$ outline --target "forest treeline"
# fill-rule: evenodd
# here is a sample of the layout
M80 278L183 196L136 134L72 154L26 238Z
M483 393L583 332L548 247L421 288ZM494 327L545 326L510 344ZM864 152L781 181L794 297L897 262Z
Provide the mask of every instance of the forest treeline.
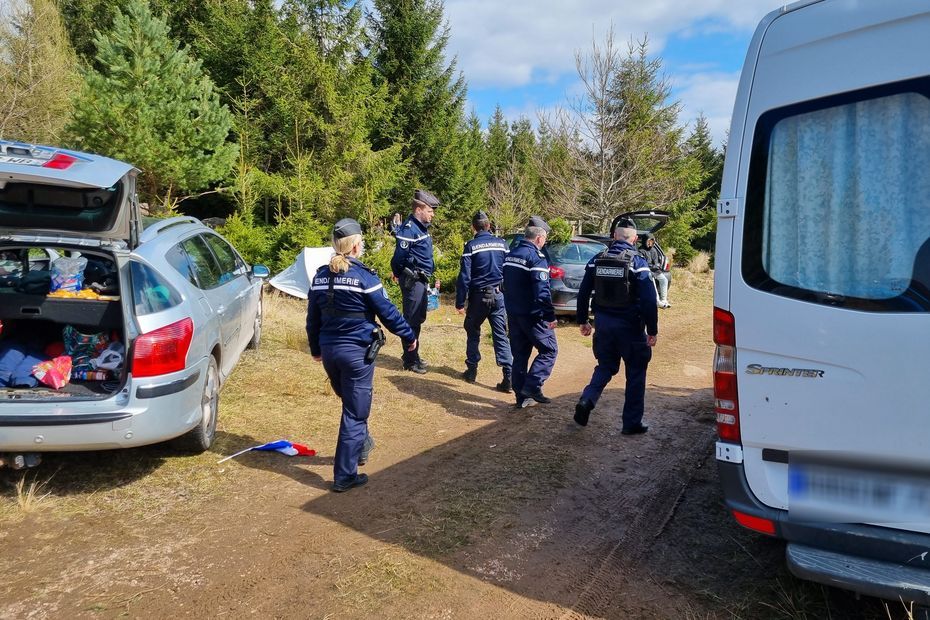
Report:
M414 187L434 192L443 203L434 222L441 278L453 276L473 211L486 210L503 232L518 229L532 213L554 219L559 236L570 234L572 224L588 232L601 232L614 215L631 210L662 209L673 214L659 238L684 263L699 249L710 249L723 154L714 146L704 117L686 126L658 57L649 54L648 40L618 42L613 32L590 42L581 42L575 59L582 93L546 116L508 121L500 107L486 120L467 109L466 80L446 51L450 31L439 0L238 0L6 0L0 7L0 138L66 146L130 161L141 170L138 187L141 199L159 214L186 213L226 217L223 232L248 259L278 269L291 262L301 247L326 244L331 223L341 217L356 217L370 233L368 261L383 269L392 248L376 237L382 223L395 212L406 214Z

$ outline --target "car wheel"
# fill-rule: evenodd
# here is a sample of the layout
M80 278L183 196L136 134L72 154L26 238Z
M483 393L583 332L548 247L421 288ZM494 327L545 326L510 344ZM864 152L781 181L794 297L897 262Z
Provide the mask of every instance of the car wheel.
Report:
M261 340L263 309L263 300L260 299L258 307L258 311L254 321L253 335L251 339L248 343L246 348L255 350L259 348Z
M173 444L176 449L187 452L202 453L210 448L215 438L218 414L219 394L219 376L217 363L215 357L211 356L206 373L201 401L202 416L200 422L190 431L174 440Z

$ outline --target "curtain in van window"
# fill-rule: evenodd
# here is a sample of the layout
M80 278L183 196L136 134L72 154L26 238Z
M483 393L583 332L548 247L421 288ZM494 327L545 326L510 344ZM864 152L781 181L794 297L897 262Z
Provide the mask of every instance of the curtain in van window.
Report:
M783 119L774 126L770 142L763 226L763 264L768 275L778 282L805 289L871 299L894 298L908 288L915 266L915 255L930 238L930 99L915 93L905 93L830 108Z

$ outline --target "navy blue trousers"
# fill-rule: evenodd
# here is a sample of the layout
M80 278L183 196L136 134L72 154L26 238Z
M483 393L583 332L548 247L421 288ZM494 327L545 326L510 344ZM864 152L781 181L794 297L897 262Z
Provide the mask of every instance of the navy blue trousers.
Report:
M581 397L596 404L606 386L619 371L621 360L624 365L626 382L624 403L622 415L623 428L632 428L638 426L643 419L647 368L652 355L652 349L646 343L646 334L641 327L636 329L603 315L596 318L593 348L597 363L590 382L583 392Z
M323 365L334 391L342 400L342 414L334 463L334 481L339 484L351 482L356 478L359 457L368 436L368 427L367 422L371 408L373 389L374 364L364 360L366 347L358 345L339 344L321 347Z
M496 364L509 372L513 362L510 344L507 334L507 325L503 294L499 290L491 297L485 298L485 294L478 290L471 290L469 294L464 323L464 327L467 335L466 356L466 366L477 366L481 358L479 347L481 335L481 327L486 320L490 323Z
M552 372L558 352L558 347L554 329L549 328L544 320L538 317L510 314L508 318L510 342L513 357L512 384L519 401L521 395L531 394L541 390L543 384ZM531 365L528 363L534 347L538 352Z
M419 341L421 328L427 317L427 305L428 291L425 283L404 276L401 280L403 317L411 327L417 339L417 347L412 351L407 351L405 346L402 355L402 359L405 366L409 366L420 361L419 350L420 345Z

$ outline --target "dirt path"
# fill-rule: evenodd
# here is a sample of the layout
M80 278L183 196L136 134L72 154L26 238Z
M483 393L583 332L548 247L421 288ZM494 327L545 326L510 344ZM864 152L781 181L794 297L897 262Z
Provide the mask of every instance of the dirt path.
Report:
M257 453L217 467L215 454L185 461L155 449L92 456L93 470L75 457L61 457L56 466L77 466L78 474L59 474L46 509L8 519L0 534L0 618L91 617L243 616L300 617L534 618L717 617L780 615L777 604L759 608L756 598L772 598L772 574L781 571L781 546L738 530L724 513L714 484L709 291L707 279L680 289L675 309L663 313L660 340L649 375L646 419L653 427L646 436L627 438L618 433L623 383L610 384L588 427L579 429L571 420L572 408L593 367L590 346L571 325L560 328L558 367L545 389L555 402L519 412L490 388L498 379L486 363L474 387L456 378L464 341L455 316L433 315L424 339L424 353L435 369L424 378L401 371L394 346L380 362L371 428L379 443L368 467L370 485L343 495L329 493L336 401L320 383L320 373L285 335L241 366L224 393L223 436L216 449L221 455L267 439L311 433L322 455L309 460ZM299 313L281 323L280 330L299 329Z

